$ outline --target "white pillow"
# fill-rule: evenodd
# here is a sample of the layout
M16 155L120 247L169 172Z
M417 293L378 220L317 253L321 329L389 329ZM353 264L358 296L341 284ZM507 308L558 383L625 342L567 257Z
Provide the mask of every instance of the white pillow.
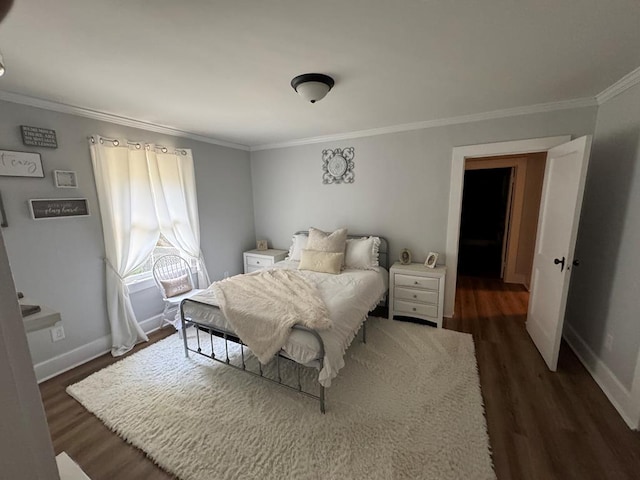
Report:
M301 270L309 270L322 273L338 274L340 273L344 255L343 253L329 252L305 249L302 251L301 260L298 269Z
M291 260L300 261L301 259L301 254L302 250L306 248L308 237L306 234L297 234L293 235L292 242L287 259Z
M343 253L343 266L344 264L344 255L346 246L347 232L347 228L342 228L330 233L311 227L309 229L309 238L305 249L319 251L339 253Z
M361 269L365 270L376 269L379 265L379 253L380 239L377 237L364 237L360 239L349 239L346 241L345 264L345 268L352 269Z

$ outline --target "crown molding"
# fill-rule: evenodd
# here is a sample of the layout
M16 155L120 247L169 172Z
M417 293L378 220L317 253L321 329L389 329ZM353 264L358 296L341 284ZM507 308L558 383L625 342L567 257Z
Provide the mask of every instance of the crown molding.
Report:
M144 130L179 137L187 138L202 142L240 150L249 151L249 146L245 145L232 143L162 125L155 124L143 121L121 116L66 104L13 93L4 91L0 91L0 100L34 107L93 119Z
M640 66L598 94L595 97L599 105L600 105L611 99L640 82Z
M168 135L186 138L202 142L245 151L256 151L283 148L328 142L332 142L379 135L432 128L467 123L568 109L589 107L599 105L595 98L582 98L492 111L475 114L395 125L371 129L354 131L338 134L305 138L276 143L253 146L232 143L170 127L103 112L4 91L0 91L0 100L84 117ZM640 75L636 74L639 79L625 82L624 90L640 80ZM630 74L615 84L623 82Z
M332 142L379 135L431 128L459 124L531 114L543 113L552 111L597 106L595 98L580 98L570 100L555 102L498 110L475 114L396 125L365 130L354 131L340 134L312 137L277 143L250 147L251 152L256 151L289 147L328 142Z

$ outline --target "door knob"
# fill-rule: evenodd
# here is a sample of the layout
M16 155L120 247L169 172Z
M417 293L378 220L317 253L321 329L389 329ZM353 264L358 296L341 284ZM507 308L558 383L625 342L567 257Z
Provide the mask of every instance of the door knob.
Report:
M554 264L556 265L560 264L561 266L561 273L564 269L565 263L565 257L563 256L561 260L557 258L554 259Z
M575 266L579 266L580 264L580 263L579 259L574 259L572 263Z

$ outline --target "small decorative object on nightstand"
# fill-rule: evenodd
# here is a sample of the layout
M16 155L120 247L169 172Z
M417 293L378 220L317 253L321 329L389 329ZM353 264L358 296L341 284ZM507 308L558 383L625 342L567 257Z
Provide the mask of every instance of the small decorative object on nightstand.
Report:
M285 250L272 249L262 250L255 249L244 252L244 273L250 273L257 270L271 266L277 262L284 260L288 252Z
M257 240L257 245L256 249L260 251L266 251L268 248L268 244L267 240L259 239L261 240Z
M407 265L411 263L412 257L410 250L405 248L405 249L401 250L400 257L400 263L403 265Z
M434 252L429 252L425 261L424 265L429 268L435 268L439 254Z
M406 266L397 261L390 269L389 298L389 319L392 320L396 316L401 316L415 318L435 323L438 328L442 328L445 277L446 267L438 267L430 268L421 263L412 263Z

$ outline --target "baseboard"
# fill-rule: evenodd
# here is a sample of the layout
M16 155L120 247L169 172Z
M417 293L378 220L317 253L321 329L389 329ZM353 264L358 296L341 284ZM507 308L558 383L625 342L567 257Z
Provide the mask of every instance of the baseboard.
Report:
M45 381L107 353L111 351L111 335L106 335L91 342L57 356L34 365L34 369L38 383ZM145 333L150 333L160 328L162 316L161 314L139 322L140 325Z
M634 430L638 430L638 420L631 393L618 379L604 363L591 349L575 330L570 325L565 324L563 337L590 374L629 427Z

